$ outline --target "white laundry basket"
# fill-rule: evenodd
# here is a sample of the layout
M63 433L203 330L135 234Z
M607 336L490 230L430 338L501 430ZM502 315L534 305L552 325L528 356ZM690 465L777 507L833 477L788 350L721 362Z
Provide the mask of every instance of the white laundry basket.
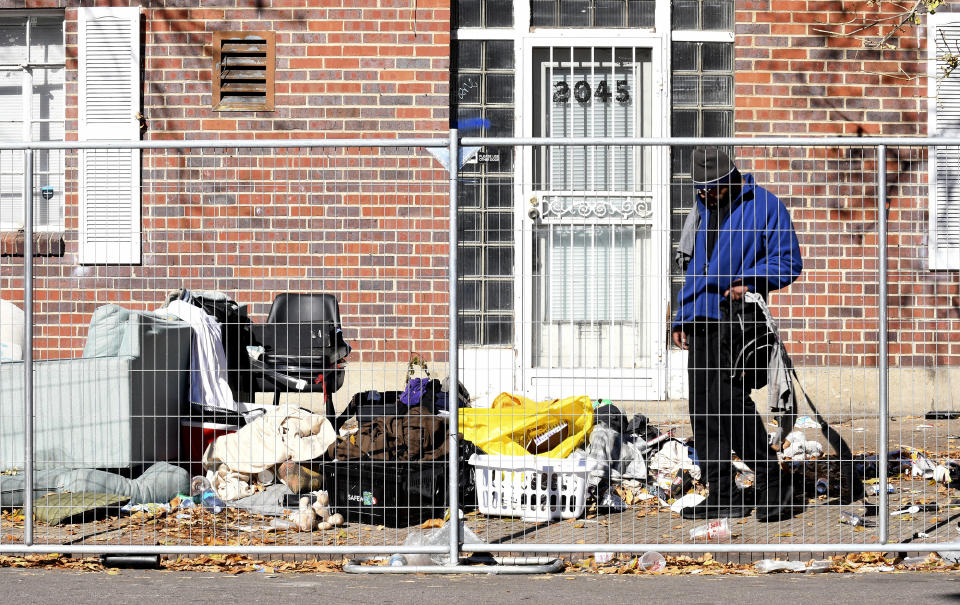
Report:
M538 522L560 519L572 519L581 516L585 510L587 475L596 468L596 461L576 456L560 459L537 456L506 456L473 454L468 461L474 467L478 504L481 514L520 517L525 521Z

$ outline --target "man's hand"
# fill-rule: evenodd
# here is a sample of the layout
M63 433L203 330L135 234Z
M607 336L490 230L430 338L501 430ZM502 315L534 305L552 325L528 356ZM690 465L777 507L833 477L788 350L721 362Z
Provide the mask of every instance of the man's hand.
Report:
M745 293L749 290L747 286L744 285L740 282L735 282L729 289L724 292L724 297L728 298L731 300L741 300L744 296Z
M687 338L685 333L682 328L678 326L672 332L672 338L675 345L680 348L685 350L688 349Z

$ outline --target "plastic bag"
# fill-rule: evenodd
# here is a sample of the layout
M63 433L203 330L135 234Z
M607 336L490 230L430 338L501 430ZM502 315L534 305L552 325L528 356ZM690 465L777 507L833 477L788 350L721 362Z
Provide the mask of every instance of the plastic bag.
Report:
M450 541L450 530L446 523L441 527L422 532L414 531L409 534L404 542L404 546L427 546L448 545ZM449 554L418 554L410 553L403 555L404 565L413 566L446 565L450 559ZM484 542L465 525L461 523L460 530L460 542L480 543Z
M539 438L552 435L557 439L536 446L536 454L553 458L566 458L582 443L593 426L593 409L591 399L586 396L569 397L557 400L538 402L507 393L500 393L489 408L469 408L459 410L459 428L465 439L474 443L487 454L520 456L533 454L532 448Z

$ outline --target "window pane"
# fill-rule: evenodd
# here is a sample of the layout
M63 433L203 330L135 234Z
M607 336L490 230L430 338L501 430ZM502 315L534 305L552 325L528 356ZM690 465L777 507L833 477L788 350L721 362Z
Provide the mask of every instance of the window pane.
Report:
M482 116L482 110L478 108L458 108L457 113L457 127L463 134L470 133L470 135L475 135L480 133L483 125Z
M513 271L513 252L512 248L506 247L491 247L486 249L485 254L487 275L494 276L505 276L512 275Z
M494 310L508 310L512 307L513 285L512 281L488 281L484 286L485 299L487 309Z
M556 26L556 0L531 0L531 25L535 27L552 27Z
M515 113L513 109L487 109L485 113L489 123L486 134L495 137L506 137L513 136L514 121Z
M460 315L458 318L458 340L460 344L473 345L480 344L480 329L481 321L479 315Z
M501 41L487 41L485 54L486 64L486 69L514 69L514 46L512 41L506 40Z
M0 64L21 64L26 62L26 19L19 18L14 19L9 22L0 24Z
M673 2L672 9L672 27L676 30L693 30L698 29L698 24L699 2L695 0L680 0Z
M461 179L458 186L458 207L478 207L480 204L480 183L479 179Z
M732 132L732 124L733 112L728 110L723 111L703 111L703 136L708 137L716 137L731 136Z
M703 105L731 105L733 102L733 80L732 76L713 76L703 75Z
M458 308L465 310L472 310L476 311L480 310L480 282L476 280L460 280L458 283Z
M707 30L731 30L733 27L733 0L703 0L702 29Z
M502 147L498 148L488 148L488 149L498 151L499 159L499 163L494 163L488 164L488 172L501 173L508 173L512 172L513 168L514 152L513 148L507 147Z
M480 224L481 216L480 212L460 212L458 215L457 228L458 226L458 240L461 242L481 242Z
M691 158L693 147L685 147L677 146L671 148L672 165L673 167L672 172L675 174L691 174Z
M697 76L683 75L675 75L673 78L673 104L676 106L691 105L695 106L698 102L698 91L699 79Z
M472 73L462 73L457 75L457 87L456 94L458 103L479 103L481 98L481 87L482 79L480 74Z
M560 2L559 26L564 27L585 27L590 25L590 4L589 0L564 0Z
M0 71L0 140L9 141L19 141L23 139L22 112L22 89L23 77L20 71L5 71ZM3 152L7 155L14 155L11 153Z
M486 103L513 103L514 99L514 78L513 74L486 74Z
M456 41L455 47L457 58L456 64L458 69L481 69L481 57L482 41L467 40L465 41Z
M733 70L733 45L729 43L705 43L702 43L701 54L702 52L702 71L726 71L728 72Z
M596 0L594 7L594 25L597 27L624 27L626 21L625 17L626 5L623 0Z
M458 269L458 275L463 276L481 276L480 259L480 248L475 246L464 246L459 248L457 261Z
M512 190L513 184L512 180L503 179L503 180L488 181L486 190L487 194L486 207L491 208L507 208L512 207ZM505 156L502 152L500 156L502 161Z
M511 315L498 315L485 317L484 326L484 340L483 344L492 345L509 344L512 340L512 335L513 321Z
M698 136L697 110L673 110L671 117L671 132L672 136L679 137Z
M513 4L512 0L486 0L486 27L513 27Z
M57 18L52 21L48 19L35 19L30 32L31 45L30 52L30 61L38 63L61 63L65 60L63 44L63 25L61 19Z
M628 27L653 27L655 24L655 0L628 0L627 4L628 18Z
M513 238L513 214L509 212L492 212L487 215L487 235L488 241L495 242L511 242Z
M697 69L697 43L693 42L674 42L672 45L672 52L671 56L672 68L675 71L693 71Z
M457 27L481 27L481 4L480 0L458 0L457 5Z

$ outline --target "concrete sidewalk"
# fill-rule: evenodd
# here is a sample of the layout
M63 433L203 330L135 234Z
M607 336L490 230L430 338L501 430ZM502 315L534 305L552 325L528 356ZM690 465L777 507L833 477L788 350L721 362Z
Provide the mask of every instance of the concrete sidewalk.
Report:
M844 605L860 599L886 603L956 603L960 598L960 574L919 572L854 574L738 576L633 576L566 574L543 576L358 576L345 574L293 575L251 573L234 576L208 573L121 570L117 575L50 570L0 569L0 590L23 602L84 604L91 603L246 603L409 603L442 605L446 603L569 603L578 605L656 603L691 605L722 603L799 603L823 605Z

